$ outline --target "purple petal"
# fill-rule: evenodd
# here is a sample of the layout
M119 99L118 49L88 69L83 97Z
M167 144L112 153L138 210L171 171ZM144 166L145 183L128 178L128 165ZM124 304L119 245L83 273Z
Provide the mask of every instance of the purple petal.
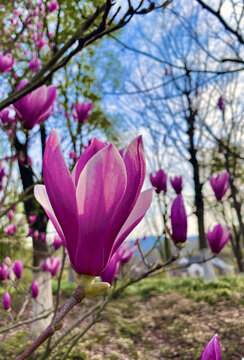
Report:
M114 255L110 260L104 271L103 271L101 275L101 280L104 282L108 282L111 286L113 282L115 275L117 275L119 271L119 260L117 254L114 254Z
M61 239L63 240L64 244L66 244L64 235L61 227L56 217L51 205L47 194L46 189L44 185L35 185L34 190L34 195L36 199L41 205L44 209L46 213L56 230Z
M116 230L115 236L116 236L128 218L131 212L134 207L140 193L145 177L145 168L146 168L144 152L143 147L142 137L140 136L132 141L128 147L124 155L123 159L126 167L127 177L127 184L126 191L120 205L114 213L111 221L112 227L115 222L117 227L113 229Z
M126 171L123 160L118 151L113 145L108 145L94 155L87 163L80 175L77 187L77 198L80 227L79 241L77 246L75 266L79 273L93 274L95 269L100 269L100 273L104 269L113 244L104 244L106 238L110 237L110 242L114 240L111 233L108 233L108 226L111 222L112 216L119 205L125 191L127 182L126 175Z
M210 341L206 346L203 351L199 360L221 360L221 349L217 333Z
M72 179L66 164L63 158L61 150L58 136L55 130L53 130L50 135L45 148L43 163L43 174L44 182L49 200L58 221L63 231L71 260L74 260L76 249L79 231L78 214L76 198L76 190Z
M116 241L112 251L112 254L116 253L115 252L133 229L136 227L145 215L151 204L152 199L153 189L148 189L140 194L134 208L126 221L120 231L116 239Z
M72 175L74 181L76 187L81 173L86 164L95 154L106 146L104 143L95 138L94 138L90 145L88 147L83 153L80 157L73 170Z

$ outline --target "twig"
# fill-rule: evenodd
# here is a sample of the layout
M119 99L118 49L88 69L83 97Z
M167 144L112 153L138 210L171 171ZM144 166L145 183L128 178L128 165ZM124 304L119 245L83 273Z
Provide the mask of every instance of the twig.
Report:
M0 334L3 333L8 332L8 331L23 325L32 323L36 321L40 320L49 316L53 311L49 311L49 312L44 314L44 315L39 316L32 319L28 319L11 325L7 327L0 329Z
M35 341L20 355L15 359L18 360L22 360L26 359L30 355L43 343L50 337L55 333L53 332L60 330L62 326L62 321L63 319L72 308L79 303L85 298L82 288L78 286L74 291L72 295L58 313L47 328L41 333L39 337L37 337Z

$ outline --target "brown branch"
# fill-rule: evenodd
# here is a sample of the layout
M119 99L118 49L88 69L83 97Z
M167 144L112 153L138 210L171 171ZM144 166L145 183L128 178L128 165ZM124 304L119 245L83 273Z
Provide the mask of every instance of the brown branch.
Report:
M225 29L234 35L238 40L241 44L244 44L244 40L242 36L238 31L236 28L236 30L231 27L224 19L221 15L219 10L217 11L216 11L211 7L205 3L205 2L201 0L197 0L198 3L205 9L211 13L221 22Z
M0 329L0 334L3 333L8 332L8 331L18 327L21 326L32 323L45 318L49 316L54 311L50 311L44 314L39 316L34 318L21 321L18 322L7 327Z
M104 9L105 6L101 6L103 7L98 8L96 12L86 21L82 25L76 32L64 45L61 49L57 51L51 59L46 65L42 67L40 71L36 73L36 74L27 84L17 91L12 94L6 99L0 103L0 110L11 104L15 102L30 92L34 90L44 83L48 78L51 74L45 77L44 76L50 68L52 68L57 62L71 46L73 46L75 42L79 40L86 30L93 24L96 19Z
M133 16L137 14L138 8L134 9L129 8L129 9L118 23L110 28L111 23L107 23L109 11L113 4L111 1L107 0L106 4L97 8L96 12L89 18L82 25L70 39L66 42L62 48L57 51L46 65L42 67L40 71L33 76L27 84L17 91L13 92L9 97L0 103L0 110L15 102L33 90L46 83L54 73L67 64L70 60L70 59L84 48L93 43L102 37L122 28L124 26L130 21ZM84 35L87 29L92 25L103 11L103 17L96 29L91 32L90 34ZM78 46L65 57L61 59L68 49L69 49L74 45L77 40L78 42ZM168 4L167 0L165 4L152 8L149 7L145 13L164 7Z
M50 337L55 333L53 332L60 330L62 326L62 321L63 319L72 308L79 303L85 298L82 288L78 286L74 291L72 295L67 301L55 317L50 324L30 346L20 355L15 359L18 360L22 360L26 359L42 344Z

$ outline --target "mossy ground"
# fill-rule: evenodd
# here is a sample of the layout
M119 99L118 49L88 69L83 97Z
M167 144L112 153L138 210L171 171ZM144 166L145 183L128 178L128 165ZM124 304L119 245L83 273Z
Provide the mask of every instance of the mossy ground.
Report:
M164 279L157 277L145 280L128 288L120 297L111 301L101 315L100 321L94 325L86 335L82 338L65 359L70 360L143 360L160 359L197 360L204 346L217 331L219 335L222 349L222 360L241 360L244 355L244 277L236 276L222 277L215 283L205 283L200 279ZM28 327L23 328L0 340L0 360L15 359L16 355L26 346L29 340L27 335ZM87 300L82 304L73 309L65 321L64 326L59 335L66 329L69 324L81 315L83 311L93 305L97 299ZM69 344L62 347L61 342L56 351L46 357L46 359L62 360ZM66 283L63 288L63 302L70 291L72 286ZM88 323L89 318L77 328L73 334L81 332ZM40 359L39 352L29 359Z

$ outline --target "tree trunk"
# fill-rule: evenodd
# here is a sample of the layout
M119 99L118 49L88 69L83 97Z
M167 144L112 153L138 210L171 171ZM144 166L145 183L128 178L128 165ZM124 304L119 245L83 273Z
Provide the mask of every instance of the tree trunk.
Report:
M24 202L25 211L27 218L31 215L36 214L38 219L31 225L33 231L38 230L39 234L46 232L47 218L44 212L35 199L33 195L34 181L32 169L27 160L27 153L28 139L25 144L20 143L16 135L14 144L18 157L18 162L23 188L26 192L27 199ZM40 269L34 274L39 286L39 293L38 300L33 302L32 316L36 318L40 315L39 312L53 307L52 288L52 283L51 276L41 271L41 266L48 255L48 249L47 244L42 242L39 236L38 240L33 238L33 266ZM35 331L35 335L45 329L49 322L49 318L47 318L33 323L31 334ZM24 154L24 161L20 158L20 154ZM41 301L42 306L38 305Z
M45 316L52 311L53 309L52 284L51 275L48 271L44 272L40 270L34 273L34 280L36 280L39 286L39 292L38 297L32 300L32 318L44 316L43 318L35 322L31 323L31 330L30 335L35 338L49 325L52 319L52 314L48 314L50 316Z
M231 194L231 196L233 200L234 209L235 209L237 217L239 224L240 231L242 238L242 242L244 246L244 223L242 218L241 203L238 201L237 196L237 191L236 187L234 183L234 180L232 176L230 171L229 158L228 154L225 153L225 157L226 169L229 174L229 179Z
M199 163L197 157L197 149L194 142L195 128L195 117L197 114L197 112L193 110L190 98L188 93L187 99L188 99L189 106L188 110L190 114L186 118L188 125L188 129L187 133L189 137L189 145L188 149L190 156L190 162L193 168L193 175L195 195L195 206L196 210L195 213L197 218L199 238L199 250L202 261L208 257L209 257L208 247L205 234L204 213L204 205L202 191L202 184L200 181L200 174ZM212 265L209 261L204 263L203 262L204 276L204 281L211 281L216 280L216 276Z

